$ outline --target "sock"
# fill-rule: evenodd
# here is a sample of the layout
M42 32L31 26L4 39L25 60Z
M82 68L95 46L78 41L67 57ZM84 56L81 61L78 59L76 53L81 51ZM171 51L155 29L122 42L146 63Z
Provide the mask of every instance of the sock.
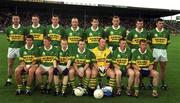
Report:
M76 87L75 84L75 79L71 80L70 79L70 83L73 89Z
M97 85L97 82L96 78L91 78L89 83L89 87L92 89L95 89Z
M110 78L108 84L110 87L114 88L115 84L115 78Z
M87 89L89 82L90 79L86 77L84 77L83 80L83 88Z
M63 84L62 87L61 93L65 93L65 91L67 87L67 85Z

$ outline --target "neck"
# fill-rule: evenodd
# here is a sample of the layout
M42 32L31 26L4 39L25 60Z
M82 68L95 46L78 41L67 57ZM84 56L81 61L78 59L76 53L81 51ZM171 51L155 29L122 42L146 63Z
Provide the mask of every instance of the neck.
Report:
M100 50L104 50L106 48L104 47L99 46Z
M145 51L145 49L140 49L143 54Z
M75 29L76 31L77 27L72 27L74 31Z
M27 48L30 49L32 46L32 44L27 44Z
M45 46L46 49L49 49L50 47L50 45Z
M120 47L121 51L124 51L126 49L124 47Z
M57 27L59 25L57 24L51 24L55 27Z
M36 27L38 26L38 23L36 23L32 24Z
M16 29L19 25L20 24L13 24Z
M118 28L119 25L114 25L113 24L114 28Z
M137 28L138 31L141 31L143 29L141 28Z
M63 47L61 48L65 51L67 48L68 47Z
M95 31L97 28L97 26L92 26Z
M160 31L163 29L161 28L156 28Z
M83 52L84 48L79 48L80 52Z

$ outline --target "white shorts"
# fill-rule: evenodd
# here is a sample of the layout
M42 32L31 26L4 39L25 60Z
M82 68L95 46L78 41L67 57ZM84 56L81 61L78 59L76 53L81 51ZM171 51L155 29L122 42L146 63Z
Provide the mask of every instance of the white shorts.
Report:
M20 48L8 48L8 52L7 57L10 58L14 58L19 57L19 52Z
M156 59L153 61L158 62L159 61L164 62L168 61L167 56L167 50L165 49L155 49L157 48L153 49L153 57Z
M61 71L62 73L67 67L63 65L62 65L58 65L58 67Z
M40 64L39 68L40 67L44 70L46 71L44 72L48 72L52 67L53 66L45 66L41 64Z

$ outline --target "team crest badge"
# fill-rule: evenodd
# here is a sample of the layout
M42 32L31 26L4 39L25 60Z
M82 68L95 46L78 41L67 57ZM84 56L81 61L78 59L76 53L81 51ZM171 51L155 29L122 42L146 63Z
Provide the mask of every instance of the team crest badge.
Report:
M137 35L136 33L134 36L135 38L139 36Z
M139 59L140 59L140 56L136 57Z
M30 33L34 32L32 31L34 30L30 29Z
M10 34L14 33L12 32L14 31L10 31Z
M42 55L45 55L45 52L42 52Z
M110 34L114 34L112 30L110 33Z
M155 37L159 36L157 35L159 34L155 34Z
M60 56L62 56L62 53L60 51Z
M72 36L72 33L70 31L69 35Z
M89 35L92 36L93 35L90 31Z
M27 55L27 52L25 51L22 53L25 55Z
M119 53L117 57L121 58L119 57L121 57Z
M77 53L76 57L79 58L79 55Z
M49 33L52 33L52 30L49 30Z

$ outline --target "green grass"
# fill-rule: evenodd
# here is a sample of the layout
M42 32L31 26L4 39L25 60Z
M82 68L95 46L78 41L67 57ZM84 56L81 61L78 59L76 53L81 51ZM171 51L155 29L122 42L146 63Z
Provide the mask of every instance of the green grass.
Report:
M32 96L20 95L22 96L16 96L15 93L16 87L14 82L12 86L6 87L4 86L4 82L7 76L7 49L8 43L5 36L0 34L0 83L0 102L3 103L51 103L49 102L56 103L60 102L63 103L90 103L96 102L101 103L169 103L177 103L180 99L180 81L179 77L180 69L180 44L180 36L175 36L177 37L172 36L171 39L171 43L169 46L168 51L168 55L169 61L167 67L167 81L166 79L168 86L169 86L167 91L161 91L159 88L159 93L160 97L156 99L151 97L151 91L149 90L142 90L139 98L129 97L125 96L127 95L123 95L120 97L106 97L100 100L97 100L92 97L86 96L81 97L77 97L70 95L69 94L67 98L63 97L57 96L59 97L55 97L52 95L41 95L38 91L34 92Z

